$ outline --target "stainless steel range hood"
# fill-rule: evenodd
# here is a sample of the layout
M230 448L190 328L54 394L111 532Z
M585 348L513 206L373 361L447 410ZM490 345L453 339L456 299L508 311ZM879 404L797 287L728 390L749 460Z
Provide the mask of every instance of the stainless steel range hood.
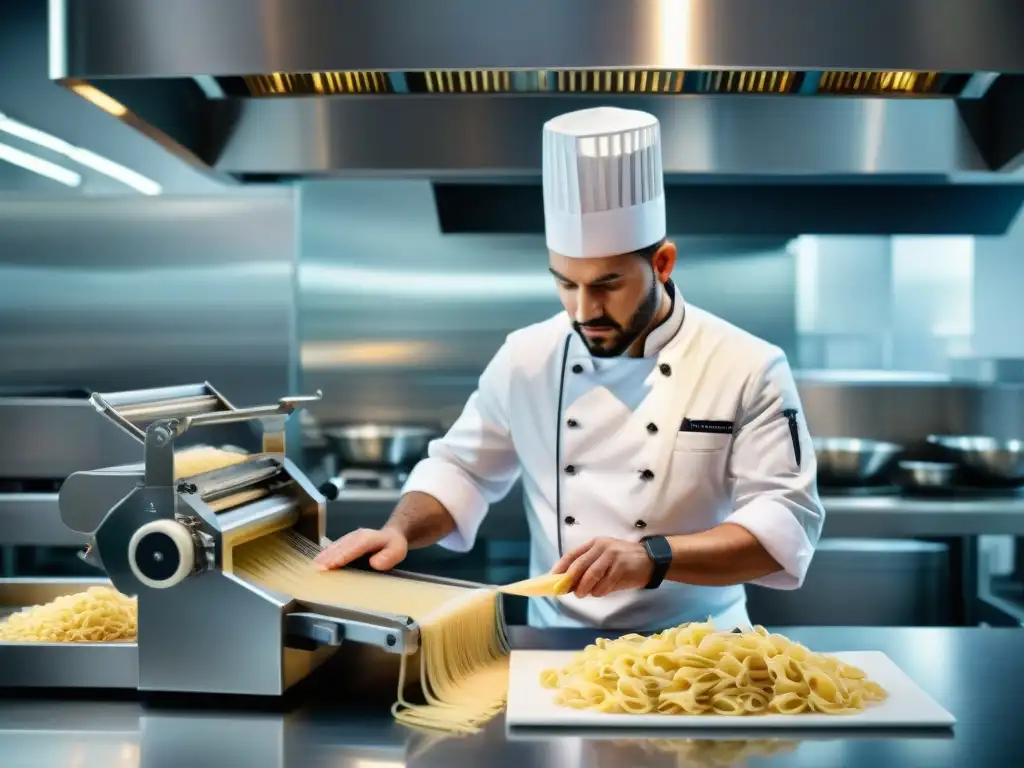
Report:
M224 178L254 181L345 175L475 179L535 177L539 171L539 138L542 121L560 112L595 104L626 104L651 111L662 120L668 174L756 179L899 176L929 183L965 172L995 172L1014 167L1024 139L1016 127L1024 62L1024 4L1016 0L624 0L523 0L492 3L464 0L50 0L51 77L144 132L169 150Z

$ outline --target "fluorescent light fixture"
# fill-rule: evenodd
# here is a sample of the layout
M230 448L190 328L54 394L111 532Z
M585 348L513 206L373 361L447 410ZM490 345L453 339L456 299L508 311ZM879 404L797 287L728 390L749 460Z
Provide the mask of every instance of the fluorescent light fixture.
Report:
M79 187L83 178L76 172L8 145L0 143L0 161L4 161L71 187Z
M11 119L0 113L0 130L17 137L60 154L67 154L67 150L72 147L65 142L51 135L27 125Z
M52 135L6 116L0 112L0 131L35 144L56 153L61 154L79 164L113 179L146 195L159 195L163 189L160 184L126 167L88 150L82 149ZM81 177L77 176L79 180L74 186L81 182Z
M159 195L163 189L160 184L128 168L90 151L79 148L72 148L75 150L68 156L79 163L120 182L146 195Z

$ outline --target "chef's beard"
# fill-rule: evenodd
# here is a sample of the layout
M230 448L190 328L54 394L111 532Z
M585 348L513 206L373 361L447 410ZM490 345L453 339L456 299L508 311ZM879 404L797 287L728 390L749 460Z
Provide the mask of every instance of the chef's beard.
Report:
M659 299L659 281L654 278L650 289L624 328L606 314L582 324L573 320L573 326L592 356L602 358L618 357L625 353L652 324L657 314ZM601 338L589 338L581 332L583 327L609 328L615 330L614 334Z

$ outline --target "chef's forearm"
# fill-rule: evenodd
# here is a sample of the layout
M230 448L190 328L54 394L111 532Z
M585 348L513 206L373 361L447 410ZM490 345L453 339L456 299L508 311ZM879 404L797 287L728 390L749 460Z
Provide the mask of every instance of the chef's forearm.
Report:
M682 583L700 586L727 586L749 582L782 570L781 566L749 531L738 525L723 523L711 529L697 533L667 537L673 551L673 562L666 579Z
M437 543L455 529L455 521L447 510L437 499L426 493L412 491L404 494L384 527L396 529L404 535L411 549L423 548Z

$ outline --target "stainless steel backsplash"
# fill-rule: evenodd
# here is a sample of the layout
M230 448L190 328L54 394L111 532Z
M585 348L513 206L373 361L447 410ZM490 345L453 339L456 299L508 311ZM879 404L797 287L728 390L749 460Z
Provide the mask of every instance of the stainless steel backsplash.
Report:
M271 402L295 389L294 200L290 190L217 197L0 201L0 386L78 387L104 391L209 381L239 404Z

